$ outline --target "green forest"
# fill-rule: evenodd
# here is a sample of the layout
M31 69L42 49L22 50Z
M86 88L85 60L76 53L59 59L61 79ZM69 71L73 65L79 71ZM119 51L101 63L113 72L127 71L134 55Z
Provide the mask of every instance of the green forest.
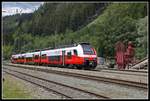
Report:
M91 43L94 48L96 49L98 56L109 57L114 57L115 51L115 43L118 41L123 41L126 45L128 41L132 41L134 44L136 52L135 55L136 58L141 59L148 55L148 48L147 44L148 40L148 16L147 11L148 3L116 3L112 2L108 3L107 2L103 3L45 3L36 10L35 12L27 14L23 14L19 15L19 14L8 16L2 17L3 45L2 49L3 51L3 59L9 59L12 54L27 52L32 51L36 49L41 49L51 47L55 47L60 45L69 44L76 42L87 42Z

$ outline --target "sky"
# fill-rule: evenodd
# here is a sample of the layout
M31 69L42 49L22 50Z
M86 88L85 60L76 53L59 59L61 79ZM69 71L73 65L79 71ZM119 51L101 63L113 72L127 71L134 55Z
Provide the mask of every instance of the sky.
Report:
M39 9L37 8L41 6L39 5L41 5L45 2L2 2L2 16L13 15L20 12L23 13L31 13L35 11L37 9Z

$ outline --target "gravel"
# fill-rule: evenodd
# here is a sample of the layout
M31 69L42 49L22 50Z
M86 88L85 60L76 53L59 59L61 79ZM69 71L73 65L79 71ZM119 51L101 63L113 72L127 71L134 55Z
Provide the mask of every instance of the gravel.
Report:
M31 68L29 67L37 68L41 68L51 70L63 71L71 73L79 73L87 75L97 76L110 78L119 79L125 80L138 82L147 83L148 85L148 76L145 76L131 75L122 74L106 72L101 71L103 72L91 71L80 70L74 69L60 68L49 67L39 66L28 65L30 66L27 65L23 65L28 67ZM21 65L19 64L12 64L15 65Z
M3 74L3 78L5 78L7 76L12 80L16 82L18 84L23 86L23 89L26 89L25 93L26 92L31 94L31 98L30 96L29 99L62 99L62 96L59 95L53 92L50 92L40 87L29 82L27 82L23 80L16 77L10 75L4 72L2 72ZM18 97L19 99L19 96Z
M25 72L25 73L29 73L34 75L37 76L50 80L63 83L64 84L71 85L71 86L80 88L93 92L97 92L95 93L101 94L114 99L147 99L148 97L148 90L142 89L139 88L139 89L133 87L129 87L115 84L109 83L99 82L87 80L77 78L73 77L64 76L56 74L46 73L38 71L32 70L30 70L19 68L7 66L8 67L12 69L13 69Z

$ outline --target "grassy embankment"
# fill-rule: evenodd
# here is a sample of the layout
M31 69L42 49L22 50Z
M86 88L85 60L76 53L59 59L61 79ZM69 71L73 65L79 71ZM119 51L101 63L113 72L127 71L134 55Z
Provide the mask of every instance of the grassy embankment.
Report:
M28 90L25 89L21 83L17 82L15 81L17 80L12 80L14 79L10 78L10 76L5 76L5 80L3 82L3 94L2 95L3 99L5 99L9 98L7 99L16 98L14 99L19 98L31 98L31 96Z

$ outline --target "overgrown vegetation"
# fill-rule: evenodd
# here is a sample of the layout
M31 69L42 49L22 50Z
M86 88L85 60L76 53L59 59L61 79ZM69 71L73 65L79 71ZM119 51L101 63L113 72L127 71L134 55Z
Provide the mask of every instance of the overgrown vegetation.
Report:
M148 21L148 16L145 17L138 20L136 26L137 24L136 29L137 27L137 33L139 37L136 39L138 42L138 44L136 50L136 57L140 59L146 57L147 56L148 58L148 42L147 44L148 38L148 25L147 27Z
M2 97L4 99L12 99L17 98L15 99L22 98L31 98L32 97L29 91L25 88L19 83L15 81L13 80L15 79L11 79L9 76L5 76L5 81L3 81L3 88L2 86L3 90L2 94L3 92Z
M148 51L147 42L147 3L94 3L88 4L58 3L52 4L54 3L47 3L42 6L35 12L28 17L28 19L23 15L19 16L17 15L5 18L3 24L5 32L3 37L4 41L3 45L6 46L3 49L5 59L9 58L10 54L16 50L23 51L21 52L35 49L39 49L49 47L54 47L58 45L65 44L69 44L75 42L89 42L95 47L97 51L99 56L110 57L114 57L114 46L117 41L123 41L126 45L128 41L132 41L134 43L136 50L136 56L140 59L146 56ZM20 19L16 17L20 17L21 21L18 20ZM7 31L8 29L14 31ZM10 46L12 48L5 48Z

